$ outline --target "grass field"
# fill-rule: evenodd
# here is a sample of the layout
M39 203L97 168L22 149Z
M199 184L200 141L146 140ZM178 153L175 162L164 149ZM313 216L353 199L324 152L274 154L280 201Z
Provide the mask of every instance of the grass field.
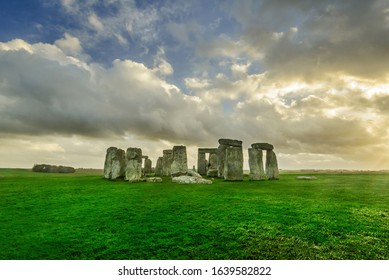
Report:
M100 174L95 172L78 172L74 174L45 174L22 170L0 169L0 259L222 259L389 259L389 174L315 174L319 179L310 181L296 180L296 174L282 174L279 181L242 182L236 183L217 180L211 185L173 185L168 177L161 183L130 183L122 181L113 182L102 179Z

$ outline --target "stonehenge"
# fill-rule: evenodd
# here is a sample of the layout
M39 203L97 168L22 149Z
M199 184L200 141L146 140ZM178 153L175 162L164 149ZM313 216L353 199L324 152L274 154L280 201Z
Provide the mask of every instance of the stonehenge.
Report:
M107 148L104 166L104 178L111 180L122 178L130 182L138 182L142 181L153 182L161 182L163 177L171 176L173 182L188 184L196 183L207 184L212 184L212 180L203 179L203 175L209 178L222 178L226 181L241 181L244 179L243 164L244 162L242 141L238 140L222 138L218 140L219 146L216 148L198 148L197 171L188 169L187 151L186 146L180 145L162 151L163 155L157 159L155 168L153 170L151 159L147 156L142 155L142 150L139 148L128 148L125 153L124 150L113 147ZM277 158L272 144L266 143L253 143L248 149L249 179L253 181L266 180L279 180L279 172ZM34 170L39 168L34 166ZM264 155L266 159L264 163Z

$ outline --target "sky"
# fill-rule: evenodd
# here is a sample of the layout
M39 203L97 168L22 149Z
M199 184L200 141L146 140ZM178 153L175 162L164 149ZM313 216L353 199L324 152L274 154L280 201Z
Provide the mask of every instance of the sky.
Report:
M106 150L112 146L124 149L137 146L155 163L164 149L170 149L175 145L187 145L189 168L197 164L197 148L202 147L217 148L220 137L243 140L245 169L248 165L247 149L255 142L267 142L274 145L280 169L389 169L389 0L314 1L306 0L183 1L177 0L144 1L124 0L17 0L0 2L0 167L30 168L34 164L43 163L88 168L103 168Z

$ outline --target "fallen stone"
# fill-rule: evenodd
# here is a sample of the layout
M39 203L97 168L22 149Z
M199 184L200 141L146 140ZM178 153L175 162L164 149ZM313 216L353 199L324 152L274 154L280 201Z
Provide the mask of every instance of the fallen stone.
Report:
M297 176L296 179L303 180L315 180L318 178L314 176Z
M192 170L188 170L187 175L190 176L194 177L203 178L200 174Z
M212 180L210 180L202 178L191 176L186 175L182 176L173 177L171 182L182 184L212 184Z
M146 177L146 182L158 183L162 182L162 178L158 177L148 177L147 179Z

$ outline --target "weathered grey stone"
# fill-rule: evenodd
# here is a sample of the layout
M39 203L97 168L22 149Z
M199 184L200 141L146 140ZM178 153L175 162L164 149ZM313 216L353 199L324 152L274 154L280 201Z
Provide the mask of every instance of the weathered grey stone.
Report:
M142 150L139 148L128 148L126 154L126 164L125 175L125 179L131 182L137 182L141 181L142 175Z
M172 180L172 182L182 184L212 184L212 180L191 176L186 175L182 175L182 176L173 177Z
M198 173L192 170L188 170L187 175L189 176L201 178L203 177Z
M216 154L215 153L211 153L209 157L209 164L207 172L207 176L210 177L218 177L218 158Z
M239 181L243 180L243 154L242 147L228 147L225 151L226 156L224 170L224 179L228 181Z
M172 154L171 175L171 176L175 177L177 176L186 175L188 171L186 146L174 146L173 149Z
M223 178L224 176L224 171L226 154L226 150L229 146L220 144L217 150L217 157L218 173L218 177Z
M74 173L75 171L76 170L72 167L64 166L60 166L44 164L35 164L32 169L33 172L37 172L54 173Z
M206 173L206 156L204 152L200 152L200 148L198 151L198 159L197 168L198 166L197 172L202 175L205 175Z
M242 141L238 140L228 139L219 139L218 142L220 145L224 145L238 147L242 147Z
M162 170L163 176L170 176L171 174L172 155L172 150L163 150L162 165Z
M277 160L276 155L273 150L267 150L266 153L266 174L269 180L278 180L279 178L279 172Z
M155 175L158 176L163 176L163 167L162 163L163 159L164 158L160 157L157 160L155 170Z
M158 177L148 177L147 179L146 177L146 182L159 183L163 181L162 178Z
M104 178L108 179L113 180L123 177L124 177L125 171L126 162L125 159L125 154L124 150L116 148L117 147L111 147L107 149L105 161L104 166Z
M252 148L264 150L273 150L274 148L274 146L268 143L253 143L251 146Z
M147 157L144 162L144 171L143 169L145 176L151 174L152 172L152 161Z
M263 162L263 153L261 149L251 148L248 149L250 174L249 173L250 180L263 180L267 179L267 178L264 171Z
M315 180L318 178L314 176L297 176L296 179L303 180Z

